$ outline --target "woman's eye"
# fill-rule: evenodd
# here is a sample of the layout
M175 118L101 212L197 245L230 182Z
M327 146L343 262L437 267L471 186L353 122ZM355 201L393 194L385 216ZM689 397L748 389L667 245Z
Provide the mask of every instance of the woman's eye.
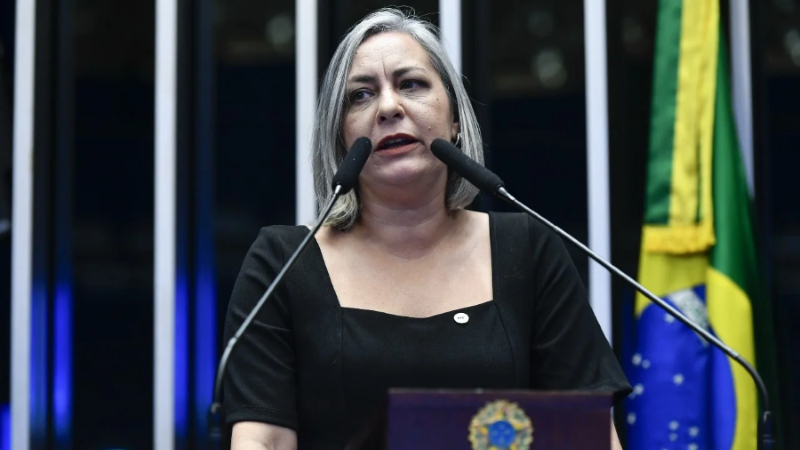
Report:
M422 87L426 87L427 85L426 83L420 80L405 80L401 82L400 87L402 89L413 89Z
M349 97L350 102L353 103L363 100L371 96L370 92L364 89L360 89L351 93Z

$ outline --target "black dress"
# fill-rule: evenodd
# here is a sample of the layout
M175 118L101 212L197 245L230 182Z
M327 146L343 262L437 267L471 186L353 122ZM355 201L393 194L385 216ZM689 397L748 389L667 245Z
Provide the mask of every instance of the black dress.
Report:
M250 326L231 355L224 384L224 405L227 422L256 421L297 429L299 448L343 448L391 387L586 390L611 392L617 400L632 390L595 318L584 288L560 237L524 214L490 213L493 295L487 302L426 318L412 318L340 306L316 241L312 242ZM225 340L231 337L309 229L303 226L273 226L262 229L247 255L233 290L225 327Z

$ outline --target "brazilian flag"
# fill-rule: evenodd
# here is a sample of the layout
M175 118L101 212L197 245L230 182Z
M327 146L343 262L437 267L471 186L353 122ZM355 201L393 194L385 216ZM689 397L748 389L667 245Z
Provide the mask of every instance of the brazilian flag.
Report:
M749 195L738 145L731 105L727 55L720 19L719 0L660 0L658 10L645 211L638 281L740 353L749 362L756 365L755 323L770 323L768 304L760 292ZM635 300L635 349L630 361L628 376L635 389L626 402L629 447L637 449L755 449L758 414L758 393L751 378L743 368L640 294Z

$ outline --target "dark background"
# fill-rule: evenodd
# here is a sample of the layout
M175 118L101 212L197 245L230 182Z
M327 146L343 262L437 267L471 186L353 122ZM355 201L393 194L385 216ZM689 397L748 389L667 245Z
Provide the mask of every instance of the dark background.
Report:
M36 122L53 137L40 141L49 185L38 201L48 213L44 235L55 245L43 254L50 296L63 287L70 295L73 314L73 400L71 441L74 448L148 448L152 445L153 239L154 2L103 2L95 0L40 1L46 27L38 32L46 55L39 83L51 108ZM208 270L217 312L217 330L192 326L190 337L210 332L218 337L227 303L241 261L262 225L294 223L295 69L294 0L182 0L182 72L182 173L187 238L181 249L189 279L203 281L199 270ZM463 1L463 73L485 136L487 164L501 175L516 196L585 243L587 237L586 132L583 1ZM800 152L800 5L791 0L751 1L757 232L768 298L774 309L784 425L800 421L800 273ZM612 261L627 273L636 274L643 206L644 168L648 134L656 0L608 0L609 107L612 232ZM0 0L0 220L10 204L10 163L14 32L14 0ZM391 2L346 0L319 4L320 76L343 32L366 13ZM0 386L9 386L10 238L0 234L0 312L0 356ZM620 348L627 289L615 282L615 348ZM437 0L406 3L437 24ZM783 427L786 449L800 446L797 427ZM507 206L483 197L474 208L502 210ZM586 257L571 252L585 282L588 270ZM59 440L51 430L46 446L55 447ZM8 403L8 388L0 389L0 404ZM200 432L201 425L189 425L187 436ZM206 232L192 217L205 217ZM200 447L188 436L182 445ZM202 291L189 289L190 300Z

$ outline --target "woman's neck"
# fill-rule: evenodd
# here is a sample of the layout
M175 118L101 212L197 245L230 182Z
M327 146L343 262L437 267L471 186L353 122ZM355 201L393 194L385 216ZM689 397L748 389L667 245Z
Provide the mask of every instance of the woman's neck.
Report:
M361 199L362 206L360 219L352 230L368 243L398 257L406 259L417 259L427 255L453 233L458 215L453 211L448 211L445 205L444 189L435 195L416 197L413 203L393 201L362 194Z

